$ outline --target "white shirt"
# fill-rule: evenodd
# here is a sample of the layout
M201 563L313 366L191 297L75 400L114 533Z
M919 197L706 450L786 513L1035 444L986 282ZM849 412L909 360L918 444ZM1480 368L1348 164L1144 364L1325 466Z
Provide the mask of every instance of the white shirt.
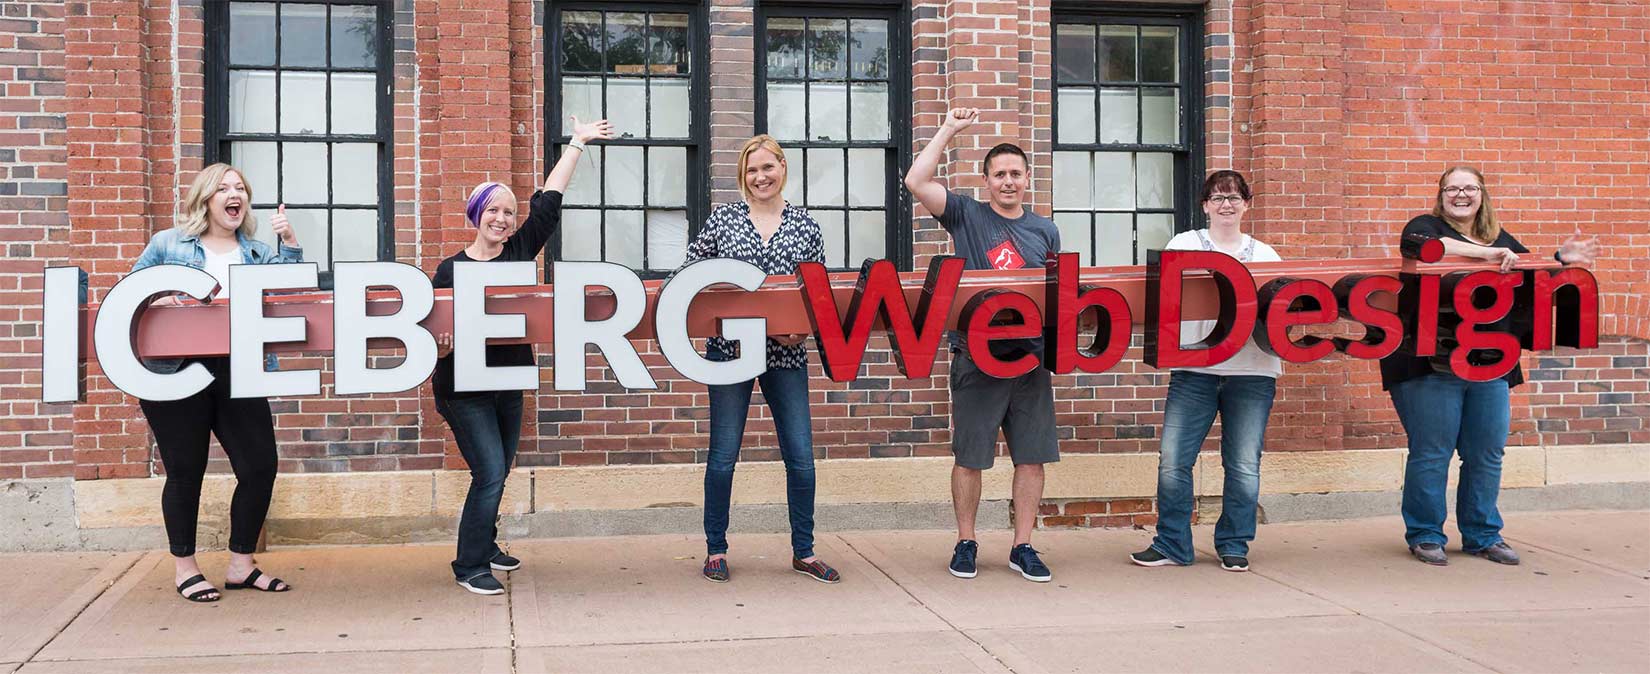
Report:
M242 251L239 245L227 252L222 254L216 253L203 244L202 249L205 254L205 261L204 270L213 276L217 281L220 287L220 291L217 297L221 299L227 299L229 291L229 266L235 264L240 264L244 262Z
M1200 368L1187 367L1174 369L1220 376L1264 376L1276 379L1282 372L1281 359L1260 349L1251 335L1243 348L1230 359L1210 367ZM1282 261L1277 253L1269 246L1245 234L1238 249L1232 250L1221 247L1210 238L1207 228L1181 233L1172 238L1165 247L1170 250L1196 250L1217 251L1230 255L1244 263ZM1194 346L1214 330L1216 320L1185 320L1181 327L1181 347Z

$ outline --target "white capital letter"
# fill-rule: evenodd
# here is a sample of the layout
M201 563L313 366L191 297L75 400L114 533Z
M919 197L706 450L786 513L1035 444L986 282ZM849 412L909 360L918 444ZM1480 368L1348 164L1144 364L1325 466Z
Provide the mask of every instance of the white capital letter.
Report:
M436 362L435 338L419 324L433 309L434 295L429 278L417 267L397 262L347 262L334 265L334 318L335 392L340 395L401 392L417 387L429 376ZM389 368L368 367L368 340L374 338L395 339L403 344L407 356L400 364ZM400 293L401 305L395 314L368 316L368 288L388 286Z
M639 324L646 307L645 289L639 277L626 266L603 262L554 262L553 275L556 292L554 306L554 385L557 390L582 390L586 388L585 367L585 345L595 345L604 354L620 385L632 389L654 389L657 385L625 335ZM611 317L597 321L587 320L585 314L585 290L591 286L608 288L613 294L615 309Z
M750 380L762 374L766 368L766 318L723 318L718 320L718 331L722 337L739 343L739 358L724 362L712 361L700 355L693 347L688 333L687 316L693 299L705 288L720 283L731 283L747 291L755 291L765 282L766 274L761 268L747 262L728 258L713 258L691 264L676 273L660 291L655 311L655 325L661 352L679 373L696 382L713 385L733 384Z
M526 319L522 314L488 314L485 307L486 291L489 287L535 285L536 267L532 261L512 262L459 262L454 264L453 304L454 344L454 390L458 392L516 390L534 390L538 388L538 375L534 365L490 367L486 365L486 339L491 338L520 338L526 336Z
M135 352L138 319L154 296L165 293L182 292L203 302L217 292L218 284L208 272L183 265L166 264L148 267L128 275L111 288L100 305L94 327L94 343L100 366L112 384L123 392L143 400L170 401L186 398L206 388L214 378L202 364L192 363L173 374L159 374L151 371L141 363Z
M263 311L264 292L271 289L309 289L318 285L318 266L314 263L291 263L293 264L230 265L230 385L232 398L265 397L287 395L316 395L320 393L320 371L314 370L264 372L264 346L269 343L305 341L307 324L301 316L267 317Z

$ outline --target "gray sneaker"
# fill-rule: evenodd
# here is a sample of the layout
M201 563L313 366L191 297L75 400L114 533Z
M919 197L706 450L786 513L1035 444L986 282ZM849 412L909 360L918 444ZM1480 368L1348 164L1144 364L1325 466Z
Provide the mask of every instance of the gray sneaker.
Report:
M1448 564L1447 556L1442 545L1435 543L1422 543L1410 546L1410 550L1417 559L1430 565L1443 566Z
M1470 553L1503 565L1520 565L1519 555L1504 542L1498 542L1490 546L1476 551Z

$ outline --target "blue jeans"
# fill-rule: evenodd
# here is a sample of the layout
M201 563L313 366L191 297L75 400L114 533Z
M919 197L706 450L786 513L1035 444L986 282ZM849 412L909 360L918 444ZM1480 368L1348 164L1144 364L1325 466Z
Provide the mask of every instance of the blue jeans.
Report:
M1463 548L1470 553L1503 541L1500 533L1503 523L1497 507L1505 445L1510 425L1509 385L1504 379L1471 383L1452 374L1434 373L1395 384L1389 392L1408 437L1408 456L1403 489L1402 512L1406 527L1406 539L1411 546L1423 543L1445 544L1448 540L1442 529L1446 518L1448 470L1452 454L1458 451L1462 462L1458 481L1456 511Z
M728 551L726 532L728 527L732 482L748 415L753 387L758 381L774 419L780 451L785 465L793 553L799 560L813 555L813 540L815 484L807 369L770 369L755 379L737 384L709 386L710 404L710 443L704 483L705 497L704 524L708 554L722 554Z
M497 519L506 480L517 451L522 415L522 395L520 391L503 391L448 399L435 397L436 409L446 420L471 471L471 482L458 527L457 558L451 563L455 576L461 581L491 570L489 563L502 552L497 545Z
M1215 547L1218 555L1246 556L1256 533L1256 513L1260 482L1260 465L1265 433L1276 390L1275 378L1263 376L1222 376L1186 371L1173 371L1168 389L1161 446L1157 492L1158 522L1151 547L1179 564L1192 564L1194 553L1190 524L1195 504L1192 471L1203 443L1218 412L1222 422L1221 451L1225 479L1222 494L1223 509L1215 527Z

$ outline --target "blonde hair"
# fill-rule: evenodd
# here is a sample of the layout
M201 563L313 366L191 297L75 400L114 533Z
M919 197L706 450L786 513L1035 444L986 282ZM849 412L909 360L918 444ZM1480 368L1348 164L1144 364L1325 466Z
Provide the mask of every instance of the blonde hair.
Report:
M181 210L182 216L175 228L187 235L198 237L209 228L209 203L223 179L231 171L240 176L245 187L246 199L242 206L244 213L242 222L237 231L238 235L250 238L256 233L257 221L251 210L253 194L250 184L246 182L245 174L231 165L222 162L209 165L199 172L184 197Z
M740 153L737 170L738 174L738 183L741 194L747 200L750 196L749 189L746 183L746 173L748 166L750 154L758 149L766 150L773 154L782 165L786 165L785 178L781 179L779 188L782 192L788 179L788 165L785 160L784 151L776 139L769 135L763 134L752 137L745 143Z
M1496 220L1491 203L1491 198L1483 174L1476 168L1464 164L1448 167L1439 178L1435 204L1432 214L1443 220L1460 233L1474 240L1491 245L1499 236L1501 230ZM1480 205L1470 229L1466 230L1445 216L1443 201L1443 190L1448 179L1454 172L1464 172L1474 176L1480 188Z

